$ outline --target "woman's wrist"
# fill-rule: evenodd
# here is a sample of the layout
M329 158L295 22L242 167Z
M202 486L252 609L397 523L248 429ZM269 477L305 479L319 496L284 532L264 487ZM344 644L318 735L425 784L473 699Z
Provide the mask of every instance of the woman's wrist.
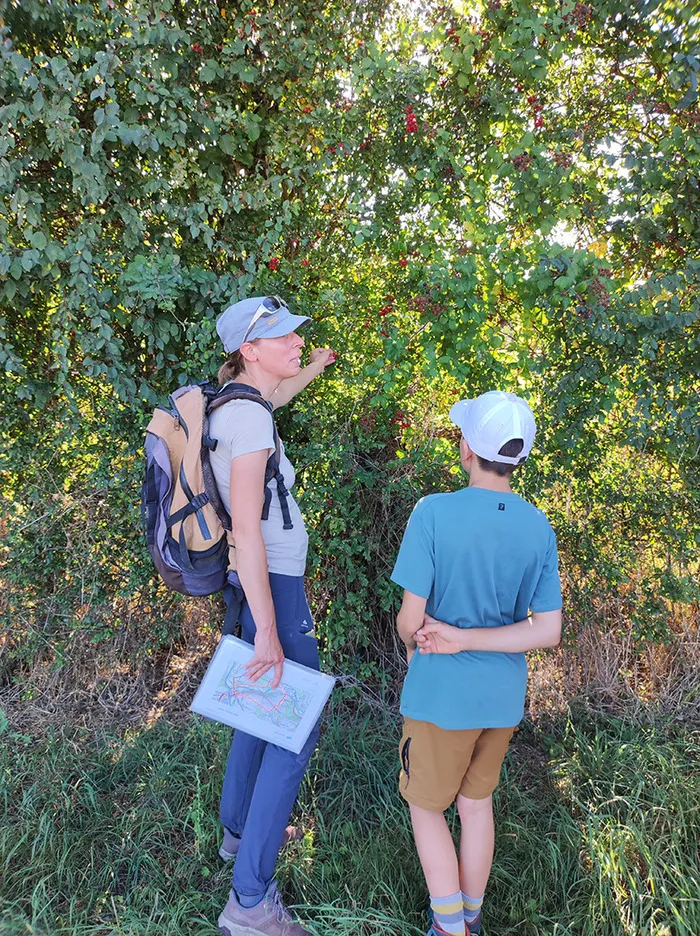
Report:
M320 360L313 360L305 368L306 372L310 374L314 377L318 376L324 372L325 366Z

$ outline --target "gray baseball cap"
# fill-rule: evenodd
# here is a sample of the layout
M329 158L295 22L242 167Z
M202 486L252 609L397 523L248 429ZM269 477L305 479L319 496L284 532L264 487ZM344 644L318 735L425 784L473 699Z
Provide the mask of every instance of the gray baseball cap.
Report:
M270 338L281 337L295 331L311 319L306 316L293 315L284 300L277 296L258 296L242 300L229 306L217 319L216 329L227 353L237 351L245 341L251 341L257 338Z

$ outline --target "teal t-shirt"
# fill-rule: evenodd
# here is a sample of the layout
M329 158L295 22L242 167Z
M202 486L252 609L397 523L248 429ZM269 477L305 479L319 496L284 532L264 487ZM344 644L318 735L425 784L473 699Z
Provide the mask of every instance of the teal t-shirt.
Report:
M461 627L499 627L525 619L530 611L541 612L561 609L561 591L555 535L544 513L514 493L504 493L471 486L456 492L426 496L418 502L410 518L391 578L403 588L427 600L426 611L440 621ZM527 676L525 653L482 652L465 651L455 654L413 654L401 696L401 711L404 716L433 723L448 730L516 726L523 716Z

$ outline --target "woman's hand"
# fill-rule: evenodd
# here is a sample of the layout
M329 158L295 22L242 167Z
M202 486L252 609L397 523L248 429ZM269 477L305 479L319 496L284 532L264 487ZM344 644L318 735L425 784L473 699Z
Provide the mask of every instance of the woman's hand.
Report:
M271 686L272 690L277 688L282 676L284 660L284 653L276 629L265 631L257 630L254 639L255 654L245 667L246 674L251 682L255 682L274 667L274 674Z
M415 640L420 654L438 653L445 654L451 654L460 652L466 649L465 642L466 630L461 628L446 624L437 620L425 613L423 626L415 633Z
M321 365L323 369L330 364L334 363L337 357L336 352L329 348L316 348L311 350L309 358L311 363L317 363Z

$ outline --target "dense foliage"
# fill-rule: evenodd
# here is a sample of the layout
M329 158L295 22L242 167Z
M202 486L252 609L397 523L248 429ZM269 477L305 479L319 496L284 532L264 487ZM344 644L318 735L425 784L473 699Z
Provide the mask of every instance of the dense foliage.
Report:
M82 633L97 638L139 619L152 643L170 637L184 603L157 588L138 527L139 444L149 409L176 384L212 374L221 361L214 319L231 300L256 292L281 293L314 319L309 342L331 344L341 352L339 363L281 415L280 427L299 470L300 491L312 534L311 588L331 658L366 668L386 639L393 593L387 577L408 511L419 493L461 484L447 413L451 400L495 387L517 390L530 398L540 426L536 456L516 484L548 512L559 534L570 622L586 622L596 614L642 638L667 639L676 604L697 601L698 421L700 238L700 135L698 19L682 0L502 1L395 5L381 0L262 0L258 2L6 0L2 23L0 178L0 358L2 362L2 495L7 508L3 593L14 658L39 652L60 663Z

